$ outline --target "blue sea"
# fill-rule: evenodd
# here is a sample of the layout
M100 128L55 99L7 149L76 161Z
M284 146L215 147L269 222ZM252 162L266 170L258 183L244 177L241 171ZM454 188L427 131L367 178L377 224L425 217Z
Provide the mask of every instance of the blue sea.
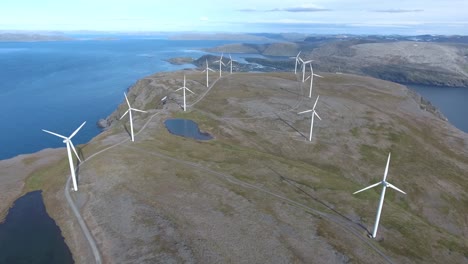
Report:
M84 120L88 122L73 139L74 144L86 143L101 131L95 123L101 118L105 118L116 109L117 105L123 101L123 93L139 79L156 72L176 70L193 67L192 65L172 65L164 60L174 57L185 56L196 58L206 54L199 49L230 43L229 41L183 41L123 36L112 36L119 39L105 41L86 38L86 40L58 42L0 42L0 118L1 122L0 143L0 159L6 159L20 154L31 153L46 148L64 147L61 139L45 133L40 129L46 129L67 136L71 134Z

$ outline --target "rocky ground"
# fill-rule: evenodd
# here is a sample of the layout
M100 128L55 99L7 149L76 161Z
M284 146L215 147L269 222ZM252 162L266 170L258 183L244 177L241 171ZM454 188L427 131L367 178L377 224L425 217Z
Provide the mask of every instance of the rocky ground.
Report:
M208 49L209 52L242 53L252 53L270 56L295 56L301 50L301 57L305 60L313 59L315 69L324 72L343 72L370 76L399 83L420 84L440 86L468 87L468 45L464 43L458 43L403 41L391 41L384 39L375 39L371 37L351 37L344 39L334 39L307 41L264 44L231 44ZM291 69L291 64L294 65L294 61L290 60L282 61L258 58L249 58L247 61L265 66L267 72L272 68L281 71Z
M79 192L73 196L95 238L105 263L429 263L462 263L467 261L467 207L468 135L458 130L429 108L404 86L371 78L345 74L319 73L326 78L315 80L312 99L307 97L309 85L297 81L298 77L290 73L240 73L223 76L209 90L205 85L205 75L194 71L154 74L139 81L128 93L133 107L149 111L133 115L137 141L128 141L128 120L116 120L127 109L124 102L104 121L109 127L89 143L79 147L86 160L79 170ZM18 191L45 187L45 201L49 212L60 225L78 263L90 263L90 257L63 199L63 180L68 168L64 158L50 162L50 166L29 174L25 187L15 186ZM377 240L370 239L365 235L372 229L380 191L372 190L355 195L351 193L381 179L389 151L393 154L388 180L409 194L405 195L388 190ZM171 135L164 127L164 120L173 117L192 119L200 125L200 129L213 135L215 139L203 142ZM310 109L317 95L321 95L316 110L323 120L316 120L312 142L306 141L310 125L310 115L297 115L299 111ZM187 96L188 112L181 112L181 94L173 92L181 85L183 73L187 76L187 86L196 94ZM164 95L169 98L165 106L159 101Z

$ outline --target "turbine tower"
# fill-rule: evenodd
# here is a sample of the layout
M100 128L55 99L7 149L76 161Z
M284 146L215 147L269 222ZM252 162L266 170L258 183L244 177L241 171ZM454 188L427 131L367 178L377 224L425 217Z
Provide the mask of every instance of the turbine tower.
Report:
M228 63L230 66L230 74L232 74L233 61L234 62L238 62L236 60L232 60L232 58L230 54L229 53L229 57L230 59Z
M213 69L209 68L208 63L206 58L206 69L202 71L203 72L201 73L206 72L206 87L209 87L209 71L216 72Z
M312 93L313 77L316 76L322 78L324 77L317 74L314 74L313 72L312 63L308 64L310 65L311 75L306 78L306 82L309 78L311 79L310 84L309 98L311 98Z
M309 113L307 112L312 112L311 120L310 133L309 137L309 141L311 141L312 137L313 126L314 122L314 117L316 116L321 120L320 116L316 113L315 108L317 104L319 97L318 95L317 98L312 109L310 110L303 111L298 113L298 114Z
M300 50L299 53L294 57L290 57L291 59L295 59L295 69L294 73L297 74L297 66L300 61L300 57L299 56L301 52Z
M314 60L303 61L300 57L299 59L302 63L302 71L303 75L302 78L302 82L305 82L305 72L306 64L310 63Z
M73 183L73 190L76 191L78 190L76 178L75 171L73 163L73 159L72 154L70 149L72 149L76 156L79 161L81 162L81 160L71 140L84 125L85 125L86 121L85 121L68 137L43 129L42 130L47 133L54 135L63 139L63 143L65 143L67 148L67 152L68 156L70 169Z
M223 60L223 52L219 60L213 62L219 62L219 77L223 76L222 75L222 65L225 66L227 66L223 63L222 58Z
M185 112L186 110L186 95L185 90L187 90L193 94L195 93L191 91L191 90L186 87L186 79L184 74L184 80L183 87L178 88L176 91L178 91L182 89L183 89L183 108Z
M128 113L129 115L131 135L131 139L133 143L134 141L133 123L132 116L132 111L142 112L143 113L147 113L147 111L140 110L135 108L132 108L130 104L126 95L126 93L124 93L125 98L128 106L129 108L121 117L119 120L120 120Z
M383 180L380 182L371 185L367 187L353 193L354 194L358 193L371 188L378 186L378 185L382 185L382 190L379 204L376 217L374 228L372 236L374 238L376 237L379 223L383 204L386 190L387 187L393 188L393 189L398 191L404 194L406 194L406 193L390 183L386 181L387 176L388 172L391 155L391 153L389 153L387 163L384 174Z

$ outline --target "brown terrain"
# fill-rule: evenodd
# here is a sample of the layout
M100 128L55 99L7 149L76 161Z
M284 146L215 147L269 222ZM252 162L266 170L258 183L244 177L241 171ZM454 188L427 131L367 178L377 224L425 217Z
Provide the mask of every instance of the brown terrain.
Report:
M452 126L432 109L422 105L419 97L401 85L368 77L345 74L320 73L325 78L315 80L312 98L307 98L309 83L301 83L293 73L238 73L224 76L206 88L204 74L186 70L188 88L197 94L187 96L188 112L181 112L181 93L173 91L182 85L182 72L156 74L140 80L128 93L132 106L149 112L134 114L135 142L128 141L128 119L117 120L127 107L124 102L107 120L108 128L87 144L79 146L85 160L79 167L79 191L71 194L95 240L104 263L432 263L462 263L467 261L468 213L467 177L468 165L468 135ZM93 263L92 254L64 197L63 189L69 171L64 148L16 158L0 162L0 194L8 190L8 205L23 192L43 188L47 210L60 226L77 263ZM354 191L381 180L389 151L392 155L388 181L405 191L407 196L388 189L376 240L366 237L373 227L381 187L354 195ZM198 123L202 131L209 133L215 138L206 142L169 134L163 122L170 118L188 118ZM317 95L321 95L316 109L322 120L315 119L313 140L308 142L310 116L296 113L312 108ZM166 95L170 98L165 106L160 103L160 99Z

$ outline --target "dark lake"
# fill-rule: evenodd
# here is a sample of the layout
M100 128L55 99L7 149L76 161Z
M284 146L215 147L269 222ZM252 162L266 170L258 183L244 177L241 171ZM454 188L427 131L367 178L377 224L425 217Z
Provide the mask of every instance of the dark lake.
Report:
M47 213L43 201L41 191L34 191L28 193L16 200L13 206L9 211L4 222L0 226L0 263L24 263L63 264L74 263L72 257L71 253L62 236L61 231L54 221Z
M169 119L164 122L166 127L170 133L176 135L199 140L209 140L213 138L210 134L201 132L199 129L198 124L191 120L185 119Z
M421 85L407 85L407 87L412 89L417 92L432 103L435 106L448 118L449 122L459 129L467 133L468 133L468 88L448 87L440 87Z

